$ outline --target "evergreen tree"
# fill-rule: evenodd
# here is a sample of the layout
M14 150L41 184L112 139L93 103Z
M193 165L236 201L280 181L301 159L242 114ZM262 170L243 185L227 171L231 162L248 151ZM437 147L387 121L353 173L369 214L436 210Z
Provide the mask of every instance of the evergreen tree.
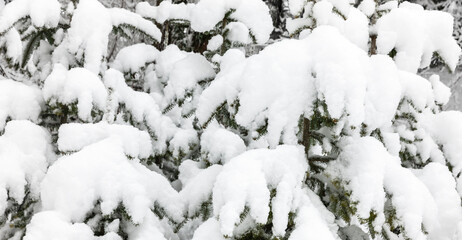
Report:
M450 90L434 75L426 79L416 73L430 65L432 57L437 56L451 71L455 70L461 50L452 36L453 20L447 13L427 11L418 5L405 2L364 0L352 4L347 0L304 1L222 0L179 1L14 0L1 2L0 13L0 68L0 173L0 239L38 240L43 239L176 239L180 240L225 239L458 239L462 237L461 172L460 140L462 113L442 111L450 96Z

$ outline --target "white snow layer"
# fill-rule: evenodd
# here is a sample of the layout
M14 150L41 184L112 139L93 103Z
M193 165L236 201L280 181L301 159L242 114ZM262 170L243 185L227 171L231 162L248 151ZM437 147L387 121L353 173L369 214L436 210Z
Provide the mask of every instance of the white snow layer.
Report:
M124 25L131 25L150 36L159 42L161 38L161 33L154 23L143 18L137 14L124 9L114 8L110 9L106 8L97 0L81 0L73 14L71 25L67 39L65 43L68 50L79 58L85 57L85 68L97 74L101 71L100 67L103 59L107 54L108 37L114 27L120 27ZM94 16L98 16L96 19Z
M280 146L274 150L259 149L246 152L234 158L224 166L218 177L213 189L213 209L215 217L220 218L220 230L223 235L228 236L233 236L233 232L236 224L240 223L240 215L246 206L249 207L249 214L256 223L266 223L269 212L270 190L276 190L276 196L272 199L272 203L274 234L278 236L284 236L288 221L288 214L299 207L294 204L295 194L297 189L301 190L301 185L304 178L307 166L303 150L294 146Z
M244 141L236 134L225 129L208 127L204 132L201 137L201 150L208 162L212 164L220 163L227 163L231 159L244 152L245 152L246 148Z
M161 24L167 20L180 20L189 21L193 30L200 32L206 32L214 29L217 24L224 19L226 13L232 9L235 11L229 16L236 20L241 24L250 30L255 38L257 43L262 44L269 40L269 36L273 29L272 22L267 5L262 0L201 0L196 4L173 4L169 1L164 1L158 6L151 6L146 2L139 3L136 8L137 13L144 17L154 19ZM247 41L238 41L240 42L247 43ZM250 37L247 33L246 37ZM234 25L234 23L229 24Z
M141 69L147 63L154 62L157 58L159 51L153 46L142 43L138 43L140 44L135 44L121 49L118 53L112 65L113 68L118 70L122 72L129 72L134 73Z
M399 68L414 73L420 68L428 67L435 51L453 72L457 65L461 51L461 49L452 36L454 18L448 13L437 11L426 11L420 5L404 2L399 5L399 8L394 9L389 13L380 18L377 22L376 29L378 35L377 40L377 49L379 53L388 54L394 49L396 52L394 59Z
M0 33L4 33L9 29L19 20L27 16L29 16L33 25L38 28L53 28L57 26L60 20L61 6L58 0L16 0L7 4L1 9L0 14Z
M328 168L332 175L339 177L348 182L348 186L352 193L352 200L358 202L357 208L359 217L366 219L371 211L377 212L377 217L373 223L376 231L380 230L385 221L384 210L386 192L390 194L392 203L396 210L397 217L404 227L407 236L413 239L427 239L422 230L422 225L433 239L449 239L456 234L457 228L462 219L462 215L459 196L455 188L455 182L446 166L436 163L431 163L421 170L412 171L402 167L398 157L390 155L379 141L370 137L345 139L339 162L334 163Z
M334 27L322 26L314 30L305 40L287 40L269 46L259 54L244 60L243 55L233 50L228 51L221 61L221 71L200 97L197 115L200 122L205 123L212 115L216 108L224 102L232 104L237 97L240 105L236 115L236 122L242 126L255 130L264 123L266 117L268 121L268 133L264 137L270 146L275 147L281 140L285 143L293 144L297 142L296 134L299 116L304 114L309 116L313 113L312 104L315 99L323 100L327 105L329 116L335 119L345 119L347 126L358 126L364 122L373 129L381 127L390 126L403 93L399 78L400 72L389 57L381 55L370 57L362 50L342 36Z
M59 129L58 142L58 147L60 151L64 152L79 151L86 146L93 144L107 138L116 137L123 142L122 146L126 154L132 157L147 158L152 154L152 146L151 139L148 133L140 130L130 125L109 124L105 122L100 122L95 124L88 124L70 123L61 125Z
M75 103L77 104L78 116L81 119L85 121L91 121L91 114L93 109L104 111L106 107L107 91L101 79L94 73L84 68L74 68L68 71L62 64L55 64L53 71L46 79L43 89L43 93L44 99L52 105L58 103L69 105Z
M21 204L26 194L25 188L29 187L32 199L37 199L39 195L40 189L39 185L46 173L49 162L52 158L51 138L48 132L43 128L25 120L10 121L6 126L4 134L0 138L0 214L2 216L7 206L7 201L8 197Z
M134 223L141 223L157 202L174 221L181 221L183 217L183 202L179 199L179 195L170 185L167 179L143 166L137 159L128 160L124 152L124 142L119 138L111 137L85 147L80 151L71 155L61 157L49 168L48 172L41 185L41 199L44 210L56 210L73 221L83 221L86 215L94 206L97 200L101 200L101 210L103 215L110 214L122 202Z
M42 95L40 91L37 87L32 86L28 86L22 83L7 79L0 79L0 130L4 129L6 118L10 118L14 120L30 120L35 122L39 120L39 116L42 109L43 101Z

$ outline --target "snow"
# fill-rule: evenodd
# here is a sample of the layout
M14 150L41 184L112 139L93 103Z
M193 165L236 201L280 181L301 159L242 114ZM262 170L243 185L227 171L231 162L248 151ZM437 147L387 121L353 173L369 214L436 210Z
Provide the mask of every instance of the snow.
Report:
M262 44L268 41L273 28L271 17L269 14L269 10L267 6L263 1L259 0L228 0L228 5L235 5L236 11L231 14L231 18L235 19L241 22L247 26L251 32L255 37L257 43Z
M423 182L430 191L438 207L438 211L437 220L438 220L436 229L432 231L428 238L433 239L452 239L457 231L457 223L462 222L462 210L460 197L456 190L456 182L446 166L438 163L430 163L421 170L417 170L416 173L417 177Z
M6 118L10 118L14 120L30 120L36 122L39 120L39 116L42 109L43 103L43 99L41 93L39 89L35 87L26 85L22 83L7 79L0 79L0 130L4 129Z
M437 75L432 75L429 79L432 85L433 90L436 103L441 105L445 105L448 103L451 96L451 89L445 85L445 84L440 81L440 77Z
M272 201L274 234L278 236L284 236L288 221L287 218L289 211L293 208L292 202L294 190L301 187L302 180L304 179L307 165L302 148L298 148L294 146L280 146L274 150L260 149L248 151L234 158L228 163L224 165L223 169L219 175L213 189L213 207L214 215L220 219L220 230L223 235L228 236L233 236L233 229L240 220L239 216L246 205L250 210L249 215L258 223L266 223L269 213L270 189L276 189L276 196Z
M120 50L117 55L111 67L122 72L130 72L135 73L143 67L148 63L154 62L157 58L159 52L154 46L148 45L144 43L137 44L131 45Z
M454 188L455 183L447 169L437 163L428 164L421 172L416 172L417 176L408 169L401 167L399 158L391 156L375 138L366 137L364 138L354 138L346 139L340 155L341 162L332 164L331 169L333 176L342 176L352 191L352 199L358 202L358 215L363 218L368 218L370 210L375 210L378 215L373 226L382 226L385 220L383 213L385 197L385 192L389 193L397 214L404 227L407 236L413 239L425 239L424 234L421 230L422 224L430 236L439 236L444 230L439 227L445 228L450 232L446 232L447 236L452 236L460 221L460 213L447 213L450 206L460 208L460 201ZM445 196L448 205L444 204L441 195ZM440 174L433 174L436 170ZM436 180L436 176L442 177Z
M318 2L313 6L313 16L316 20L317 27L318 26L324 25L328 24L332 14L333 6L329 1L325 0Z
M173 138L178 128L174 124L171 119L163 115L162 114L156 101L147 93L134 91L126 84L122 73L114 69L110 69L105 72L104 79L104 83L108 89L112 89L111 97L113 100L113 105L109 106L109 111L106 116L108 118L113 118L118 110L119 104L123 103L135 121L141 123L145 123L150 131L154 132L157 139L154 149L155 154L164 152L167 148L166 142Z
M246 25L240 22L232 22L227 25L225 29L229 31L227 37L227 39L231 41L232 42L236 42L246 44L250 43L251 41L249 33L249 30Z
M165 96L167 100L172 99L181 99L185 98L186 93L193 90L199 81L204 80L211 79L215 77L215 72L210 64L205 57L199 54L187 54L184 58L180 59L174 63L170 70L168 75L163 75L168 77L167 85L164 89ZM159 62L163 61L165 59L159 59Z
M58 240L62 239L75 240L97 240L93 233L91 229L86 224L82 223L76 223L72 224L66 217L61 214L57 212L51 211L44 211L34 215L31 221L28 225L26 234L24 238L26 240Z
M361 2L358 8L360 10L367 16L370 17L375 13L376 7L376 2L373 0L365 0Z
M454 17L446 13L434 11L426 11L419 5L406 2L400 4L398 8L392 10L377 21L376 28L378 34L377 41L377 47L378 53L387 54L394 49L397 53L394 59L398 67L403 70L416 73L419 68L428 67L434 52L438 53L451 70L454 71L459 60L461 50L457 43L452 37Z
M212 192L217 176L222 170L222 165L213 165L208 168L201 170L193 177L186 182L182 181L183 187L180 193L181 198L188 200L186 204L187 212L190 217L194 216L200 209L201 204L209 200L211 196Z
M281 139L285 143L292 144L297 142L296 134L299 116L303 114L310 116L312 112L312 103L317 98L326 101L329 116L335 119L344 118L349 126L357 126L365 122L375 128L389 126L401 99L401 82L397 78L401 73L387 56L378 56L368 57L365 52L350 42L335 29L329 26L317 27L307 38L300 40L288 40L273 44L258 54L242 61L238 53L229 54L231 64L227 64L228 53L224 55L221 65L222 69L211 84L200 97L196 114L201 123L207 121L215 109L224 102L230 104L238 97L240 106L236 115L236 120L238 124L249 129L254 130L263 124L263 119L268 118L268 134L263 136L271 147L277 146ZM426 96L420 96L421 92L409 84L408 92L415 91L416 95L426 101ZM402 82L410 78L419 78L416 76L408 76ZM423 79L422 84L429 83Z
M72 18L71 27L66 41L67 48L71 53L75 54L80 58L85 57L85 67L94 73L99 73L103 58L107 55L108 37L113 28L127 24L133 26L159 42L161 38L161 32L153 23L143 18L138 14L122 9L115 8L111 9L107 9L98 0L81 0L77 6ZM91 16L99 16L96 18Z
M192 240L205 240L210 239L221 240L225 240L226 238L221 234L220 229L219 221L213 218L210 218L201 225L194 233Z
M460 135L462 132L462 128L459 123L462 121L462 113L454 111L448 111L437 114L432 114L428 113L422 117L422 125L430 134L435 140L439 144L443 146L443 151L446 158L448 162L453 168L452 172L457 176L462 170L462 161L459 160L462 159L460 151L459 151L462 145L462 141L460 139ZM458 185L459 194L462 194L462 186Z
M223 43L223 37L219 35L217 35L213 37L209 40L207 47L207 50L212 51L218 50Z
M150 21L143 18L139 15L135 13L128 11L124 9L116 8L108 9L111 16L112 24L115 27L127 24L133 26L139 30L143 32L157 41L160 42L162 36L161 32L155 24Z
M223 163L227 163L231 159L244 152L245 152L246 148L244 141L236 134L225 129L209 127L204 132L201 137L201 145L202 153L210 164Z
M400 71L399 74L403 92L402 93L403 97L411 101L415 107L419 110L423 110L424 108L428 106L430 107L434 105L434 99L432 87L430 82L420 76L403 71Z
M297 16L302 12L304 5L305 7L306 1L306 0L289 0L288 2L288 6L291 14L295 16Z
M453 18L448 14L424 10L421 6L409 3L342 0L288 0L282 2L281 22L268 42L274 28L270 18L278 4L262 0L197 0L179 4L166 0L153 7L152 2L126 1L118 8L107 8L119 4L113 1L81 0L74 4L53 0L0 0L0 41L4 55L0 71L0 136L0 238L33 240L50 239L115 240L124 238L138 240L237 239L256 231L272 239L372 239L371 229L381 238L422 240L458 240L462 235L462 139L462 112L442 111L452 92L437 76L422 73L436 52L453 71L461 51L452 37ZM29 33L52 28L54 41L40 39L25 69L19 66ZM313 121L313 140L307 155L301 143L303 117L320 117L321 123ZM352 210L351 221L344 220L335 205L338 193L345 194ZM315 172L310 157L335 157ZM378 54L369 56L370 34L377 34ZM59 119L64 107L69 110L66 123ZM128 40L119 30L135 30ZM369 226L371 212L377 215ZM185 49L201 50L188 53ZM284 21L289 35L283 29Z
M4 134L0 138L0 215L4 215L3 214L8 205L6 201L10 198L18 203L22 203L26 193L25 188L30 187L31 198L37 198L40 192L39 185L46 173L49 162L52 158L51 147L51 138L48 132L42 128L29 121L20 120L11 121L6 125Z
M19 62L21 58L23 50L23 47L20 35L18 31L14 28L11 28L6 34L5 36L6 40L5 45L7 49L6 55L15 63Z
M33 25L38 28L53 28L57 26L60 18L61 8L59 1L55 0L16 0L12 2L7 4L1 9L0 16L0 33L4 33L10 29L16 22L25 17L29 16Z
M101 200L101 211L103 215L108 215L122 202L134 223L141 223L156 202L176 221L181 221L183 217L183 204L178 194L164 177L148 169L137 160L128 160L123 150L124 144L119 138L111 137L85 147L79 152L59 158L49 169L41 184L41 199L44 210L53 210L59 212L73 221L82 221L88 212L92 210L96 201Z
M59 103L66 105L77 103L78 117L85 121L89 121L93 118L91 114L93 109L104 111L106 109L107 91L104 85L98 76L85 68L75 68L68 70L61 64L56 64L52 72L45 81L43 92L44 99L52 105Z
M148 212L142 224L140 224L137 226L131 226L131 230L128 231L129 239L140 240L145 240L154 239L165 240L170 239L174 240L177 238L171 238L167 235L173 230L166 228L166 219L160 220L153 212Z
M70 123L61 125L59 129L58 140L58 147L61 152L74 152L79 151L85 147L107 138L117 138L122 141L124 151L128 156L142 158L148 158L152 153L152 145L150 137L148 133L140 130L130 125L109 124L105 122L101 122L94 124L86 124Z
M164 1L157 7L151 6L145 2L139 3L136 8L137 13L142 16L154 19L161 24L168 20L180 20L189 21L193 30L199 32L206 32L214 29L217 24L225 18L225 14L233 9L235 11L229 16L247 27L255 37L258 44L262 44L268 41L270 33L274 30L268 8L264 2L260 0L201 0L194 4L173 4L169 1Z

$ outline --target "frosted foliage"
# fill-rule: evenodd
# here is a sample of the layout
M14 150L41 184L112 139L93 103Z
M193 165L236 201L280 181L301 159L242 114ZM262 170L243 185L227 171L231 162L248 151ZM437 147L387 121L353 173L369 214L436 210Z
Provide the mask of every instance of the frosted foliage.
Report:
M53 28L57 26L60 18L61 7L59 2L56 0L15 0L10 3L5 5L6 6L0 9L0 33L4 33L10 28L18 21L23 18L29 16L33 25L38 28L42 27L49 28Z
M25 120L38 121L40 113L42 109L43 101L42 95L39 89L35 87L26 85L12 80L4 79L0 79L0 129L3 129L5 125L5 121L9 118L16 120Z
M109 9L105 8L101 3L96 0L81 0L77 6L72 18L71 27L65 43L68 50L80 58L85 57L85 68L95 73L99 73L103 58L107 56L108 37L114 27L120 26L124 24L129 24L139 29L156 40L160 42L161 35L160 30L151 22L143 18L139 15L124 9L116 9L118 8ZM91 17L98 16L98 18Z
M224 19L226 13L232 9L235 11L229 16L247 27L255 37L257 43L262 44L269 40L269 36L273 29L272 23L268 8L263 1L259 0L201 0L194 4L173 4L168 1L164 1L158 6L151 6L145 2L139 3L136 8L137 12L142 16L154 19L161 24L167 20L177 20L177 19L189 21L193 30L199 32L206 32L214 29L217 24Z
M112 137L88 146L76 153L68 156L64 156L57 160L55 164L51 166L41 185L42 189L41 194L42 203L44 210L56 210L73 221L82 221L88 212L92 210L96 201L101 200L101 212L105 215L110 214L122 202L134 223L141 223L156 202L176 221L182 221L182 204L177 193L163 176L149 170L136 159L128 160L123 150L123 143L120 139Z
M263 124L263 119L268 118L268 133L264 137L268 142L270 146L275 146L281 140L286 143L297 143L296 134L299 116L303 114L312 115L312 102L317 98L324 100L327 105L329 115L336 119L344 118L350 126L358 126L363 122L369 124L374 128L390 125L401 97L401 85L397 77L400 71L396 67L391 59L385 56L378 56L368 57L366 53L343 37L335 28L324 26L316 29L304 40L287 40L269 46L259 54L244 60L234 60L236 54L232 51L224 56L222 62L223 69L216 77L210 87L206 89L200 98L197 113L200 122L205 122L219 105L226 101L229 105L238 97L240 105L236 117L237 123L249 129L254 129ZM233 61L234 66L228 68L228 61Z
M217 175L221 172L223 166L219 165L214 165L206 169L201 170L197 168L193 169L198 172L191 176L186 180L184 175L187 170L192 171L191 167L186 164L180 167L180 171L183 176L181 176L182 180L183 188L180 192L180 196L184 199L188 199L187 204L187 211L189 216L194 216L200 209L202 203L208 201L211 195Z
M352 199L358 202L358 215L362 218L368 218L370 210L378 213L373 225L379 230L386 220L384 214L385 194L389 193L397 214L405 229L407 235L412 239L427 239L421 229L422 223L427 232L436 239L448 239L454 235L462 219L460 211L453 212L448 209L460 208L460 199L454 187L455 183L449 171L446 166L435 163L428 164L425 168L414 173L408 169L401 167L399 158L391 156L379 141L371 137L346 139L342 148L342 152L339 157L341 161L330 166L330 170L333 176L338 176L348 182L348 186L352 192ZM435 170L439 174L432 175ZM436 181L435 176L439 176Z
M110 69L105 73L104 80L104 84L109 88L113 90L111 95L112 103L106 117L110 118L114 118L119 105L123 103L135 121L140 122L145 122L148 128L155 133L157 139L157 143L155 146L154 151L158 153L165 151L167 147L165 142L172 139L178 128L174 124L171 119L163 115L162 114L156 101L147 93L134 91L126 84L122 73L114 69Z
M0 138L0 214L2 216L7 206L7 198L10 198L18 203L22 203L26 193L25 187L28 187L33 198L37 198L40 191L39 185L47 170L48 164L48 160L51 159L51 139L47 131L41 127L34 124L28 121L19 120L9 122L5 128L5 132Z
M425 128L433 137L437 143L443 146L443 152L446 157L448 162L452 167L452 171L457 177L462 171L462 158L461 154L459 150L462 145L462 142L459 137L462 132L462 129L459 124L462 119L462 113L455 111L449 111L447 112L443 112L435 115L428 113L422 117L422 123ZM458 184L457 189L462 197L462 186L460 181L460 177L458 177Z
M94 124L79 124L73 123L61 125L59 129L58 147L61 152L71 152L78 151L89 145L100 141L104 139L113 137L117 138L123 142L124 153L132 157L145 158L149 157L152 153L152 145L150 137L148 133L140 130L130 125L124 125L110 124L103 122Z
M461 50L457 43L452 36L454 19L450 14L442 12L424 10L420 5L404 2L398 7L379 19L376 26L377 34L377 49L379 53L387 54L394 49L396 52L394 59L397 65L400 69L415 73L420 68L428 67L434 52L439 55L452 71L454 71L458 63Z
M302 149L292 146L280 146L274 150L259 149L246 152L233 159L227 164L223 168L222 172L218 175L217 180L213 189L213 207L214 215L220 219L220 230L223 235L228 236L233 236L233 231L235 226L240 220L239 216L244 210L245 206L250 207L249 215L258 223L266 223L269 212L269 201L272 200L274 234L280 236L284 236L288 221L287 217L289 212L295 209L294 201L296 190L301 188L301 184L304 177L307 166ZM270 200L270 189L276 190L276 196Z
M107 91L103 83L97 75L84 68L74 68L68 71L63 65L56 64L52 72L45 81L45 84L43 88L43 93L44 99L52 104L60 103L65 105L77 103L78 117L83 120L87 121L91 120L91 114L93 109L102 111L106 108Z

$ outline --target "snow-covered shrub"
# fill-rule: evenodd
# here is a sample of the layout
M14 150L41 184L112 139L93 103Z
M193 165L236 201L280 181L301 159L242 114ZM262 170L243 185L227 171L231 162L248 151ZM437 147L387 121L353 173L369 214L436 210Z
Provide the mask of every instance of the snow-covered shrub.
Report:
M462 164L461 159L462 113L441 111L452 93L435 74L427 79L416 74L436 56L453 72L462 52L452 37L453 19L446 13L424 10L421 6L405 2L364 0L353 4L346 0L289 0L276 7L273 1L251 0L171 0L115 4L105 1L12 0L0 2L0 137L0 239L50 239L119 240L168 239L175 240L236 239L408 239L453 240L462 238ZM285 17L276 26L285 24L291 39L277 38L283 29L273 29L274 16ZM257 54L251 49L265 48Z

